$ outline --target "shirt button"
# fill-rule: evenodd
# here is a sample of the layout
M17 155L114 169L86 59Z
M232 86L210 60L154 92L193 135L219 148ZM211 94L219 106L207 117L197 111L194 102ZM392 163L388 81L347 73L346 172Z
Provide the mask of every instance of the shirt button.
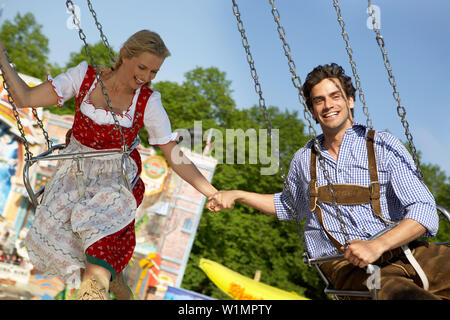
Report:
M337 171L340 173L343 171L340 169Z
M366 228L363 227L362 230L364 232L366 232Z

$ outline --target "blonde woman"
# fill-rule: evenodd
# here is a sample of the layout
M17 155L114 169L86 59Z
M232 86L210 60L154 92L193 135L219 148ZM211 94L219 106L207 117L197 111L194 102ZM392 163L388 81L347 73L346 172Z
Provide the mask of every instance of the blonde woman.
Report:
M26 239L26 244L31 261L37 271L44 274L59 276L67 282L81 280L81 285L76 299L84 300L109 299L109 289L120 299L133 299L133 294L123 281L122 272L131 258L135 244L134 220L136 209L141 203L144 191L144 184L140 179L131 193L126 187L121 176L121 155L83 159L81 164L83 176L83 184L78 183L76 175L77 169L76 161L60 161L53 177L47 185L41 203L36 209L35 219ZM131 145L141 127L145 126L149 134L149 144L159 146L173 170L205 196L209 197L217 191L202 175L196 167L184 156L175 143L176 134L172 132L169 119L161 103L161 93L150 90L149 85L170 53L159 35L146 29L131 35L120 50L114 69L102 69L101 76L127 145ZM64 153L84 152L102 149L120 148L122 144L120 133L115 128L113 116L109 110L101 86L97 82L95 70L85 62L33 88L27 86L9 65L1 41L0 61L17 107L39 107L55 105L62 106L69 98L76 97L76 109L73 127L68 133ZM130 156L128 178L133 179L141 172L141 161L138 151L134 150Z

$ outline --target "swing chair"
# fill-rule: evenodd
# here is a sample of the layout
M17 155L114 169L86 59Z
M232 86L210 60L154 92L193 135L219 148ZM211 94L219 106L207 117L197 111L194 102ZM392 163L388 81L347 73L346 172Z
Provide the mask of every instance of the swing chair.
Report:
M345 245L349 244L348 234L345 228L337 202L335 188L331 182L325 166L316 132L311 121L311 113L305 102L300 78L295 71L295 64L292 58L289 45L286 40L285 28L280 24L280 15L274 4L274 0L269 0L279 36L283 43L283 49L288 61L289 69L292 75L291 79L294 86L298 91L299 102L303 105L304 118L308 121L309 136L314 137L313 148L317 155L319 164L322 169L327 183L326 187L331 197L331 202L336 212L335 218L339 221L341 230L345 239ZM297 215L291 211L291 216L296 220L303 247L304 264L315 267L325 284L324 293L331 295L335 300L342 296L367 297L376 301L380 282L380 272L378 266L370 264L366 267L366 271L369 275L367 282L368 291L335 290L331 287L331 283L319 267L322 263L341 260L345 259L343 254L317 258L311 258L308 253L301 225ZM400 103L400 98L384 44L384 40L376 26L376 21L370 0L368 0L368 12L372 19L373 29L376 34L376 39L382 53L385 66L389 76L389 81L393 89L393 95L398 104L397 112L400 117L417 169L418 176L423 180L423 176L420 169L420 165L413 142L408 123L405 118L406 110ZM234 14L237 20L238 31L241 35L242 42L255 86L255 90L259 97L259 106L263 111L268 131L268 136L271 137L271 123L265 103L252 56L237 3L232 0ZM368 129L372 129L372 124L361 86L355 63L352 56L353 52L349 43L349 37L346 31L339 4L337 0L332 1L337 14L337 20L341 28L341 34L345 43L355 81L356 89L359 93L359 99L362 104ZM407 258L417 271L425 287L429 286L425 275L410 251L407 245L401 246ZM289 189L282 162L279 159L279 167L289 202L293 204L292 194ZM372 236L369 240L375 239L393 228L397 224L390 224L387 228ZM437 205L437 209L450 223L450 213L444 208Z
M84 44L84 49L90 60L91 64L94 68L96 73L96 78L99 82L109 110L113 116L114 122L115 130L119 130L122 146L120 149L109 149L80 153L76 153L58 154L57 150L61 150L66 147L66 143L54 145L50 139L45 129L41 119L39 119L36 109L32 108L33 114L45 138L47 146L47 150L36 156L30 151L30 145L28 141L16 106L13 98L10 92L5 73L0 65L4 80L4 87L8 94L8 99L13 112L25 151L25 164L23 170L23 174L24 184L32 204L35 208L39 203L39 198L44 192L44 186L35 192L31 184L29 173L31 167L40 161L57 160L69 160L76 161L77 165L77 170L76 174L78 182L82 183L81 160L87 158L94 158L120 154L122 166L122 175L127 188L131 193L133 188L139 179L139 174L130 182L127 177L127 162L132 151L138 146L140 141L138 135L130 147L126 143L122 129L111 106L111 101L108 95L107 90L100 76L97 65L93 57L89 46L86 40L86 36L81 28L79 19L76 14L74 5L71 0L66 0L66 8L72 13L73 21L77 28L79 36ZM87 0L88 6L104 44L108 51L111 61L114 63L115 58L108 41L102 30L102 26L98 21L90 0Z

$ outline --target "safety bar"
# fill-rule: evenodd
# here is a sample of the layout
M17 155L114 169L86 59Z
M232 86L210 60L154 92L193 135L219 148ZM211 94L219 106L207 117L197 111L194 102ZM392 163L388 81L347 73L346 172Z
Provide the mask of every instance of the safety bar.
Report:
M450 214L444 207L437 205L436 204L436 209L445 216L448 220L450 223Z
M127 151L120 149L113 149L92 151L81 153L72 153L53 155L52 153L58 150L63 149L67 146L64 144L58 144L43 152L37 156L30 159L26 159L23 171L23 176L24 184L31 201L35 207L38 205L38 197L44 192L45 186L41 188L35 193L30 183L29 174L29 168L37 162L42 161L79 159L108 156L118 154L122 154L122 174L128 190L132 191L140 176L136 176L130 184L130 182L127 177L127 167L126 163L130 153L139 145L140 141L139 137L137 137L131 146Z

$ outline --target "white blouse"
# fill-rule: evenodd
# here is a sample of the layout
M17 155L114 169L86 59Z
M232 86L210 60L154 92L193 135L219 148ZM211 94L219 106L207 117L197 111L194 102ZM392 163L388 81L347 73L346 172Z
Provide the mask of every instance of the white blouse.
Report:
M161 102L161 93L154 91L148 100L144 114L144 123L149 135L149 145L160 145L165 144L176 139L178 133L172 132L170 121L166 112ZM54 78L48 75L47 80L52 84L53 88L58 96L58 106L62 106L66 101L77 95L88 68L87 62L81 62L78 66L71 68ZM96 78L81 103L80 108L81 112L99 125L103 125L114 124L114 120L110 111L100 108L96 108L89 100L90 94L97 84ZM132 101L126 112L122 114L116 113L116 118L121 126L128 128L132 127L136 106L136 104L141 88L136 90Z

